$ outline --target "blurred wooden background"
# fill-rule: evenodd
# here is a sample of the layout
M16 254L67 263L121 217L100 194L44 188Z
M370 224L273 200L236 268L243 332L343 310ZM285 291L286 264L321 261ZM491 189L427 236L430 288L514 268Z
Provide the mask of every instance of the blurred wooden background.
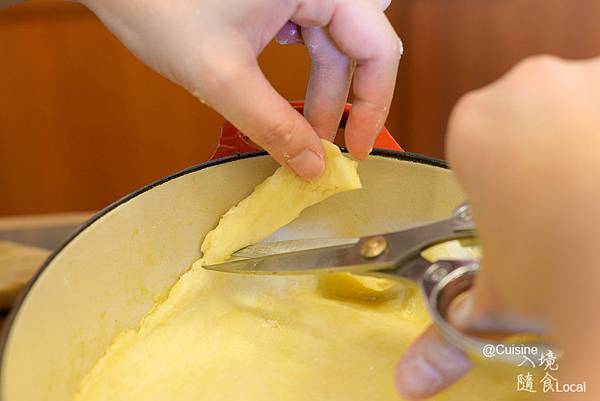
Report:
M157 178L207 159L216 145L221 119L217 114L199 103L182 89L153 73L139 62L83 7L67 2L37 1L0 11L0 196L0 215L99 209L127 193ZM387 126L407 150L443 157L444 129L451 107L461 94L492 81L521 59L531 54L550 53L572 58L600 55L600 1L591 0L395 0L388 13L405 44L405 54L400 69L395 100ZM307 81L308 61L302 47L270 45L260 59L266 74L280 92L290 99L302 99Z

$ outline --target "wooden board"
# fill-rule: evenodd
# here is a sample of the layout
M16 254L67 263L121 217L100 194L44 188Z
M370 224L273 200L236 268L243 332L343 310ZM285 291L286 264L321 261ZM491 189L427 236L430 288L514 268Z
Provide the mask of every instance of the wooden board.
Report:
M52 251L61 245L77 227L92 216L94 212L81 212L76 213L18 216L0 218L0 317L3 310L10 308L18 293L28 282Z
M4 310L10 308L16 297L20 291L28 282L52 251L44 249L28 246L6 241L0 241L0 309Z

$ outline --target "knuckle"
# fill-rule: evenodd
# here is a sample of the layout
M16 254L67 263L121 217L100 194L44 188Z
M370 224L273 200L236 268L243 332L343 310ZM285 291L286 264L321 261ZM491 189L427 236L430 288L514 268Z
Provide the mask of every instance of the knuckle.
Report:
M549 104L554 101L558 101L561 99L555 95L572 84L570 74L565 74L568 65L566 61L551 55L537 55L526 59L517 64L504 81L504 89L510 93L513 108L529 108L533 106L544 104Z
M262 146L268 149L271 149L277 147L285 147L291 141L295 124L293 121L284 120L280 120L274 123L273 123L265 129L256 133L254 139Z
M314 27L323 26L327 24L333 11L334 2L325 2L324 4L318 0L305 0L300 3L295 12L294 16L301 21L303 26Z
M482 91L475 91L466 94L458 101L452 112L448 123L447 142L447 149L449 160L461 160L464 152L470 152L472 147L478 142L477 133L483 131L482 126L485 113L486 103L485 96Z
M484 99L480 91L473 91L462 96L458 101L452 113L451 123L459 128L467 124L472 118L474 116L478 115L484 106Z
M201 49L185 63L186 76L189 83L185 86L197 92L211 94L217 94L231 87L232 83L236 83L243 79L244 69L245 67L244 62L235 57L221 57L215 49Z
M552 55L536 55L525 59L518 63L513 69L513 73L519 76L523 76L527 79L531 79L532 77L539 78L543 78L549 75L555 75L561 69L564 64L564 60Z
M226 62L217 66L210 64L205 64L204 68L199 68L195 81L203 83L208 91L212 91L219 92L231 85L232 82L237 82L237 77L239 73L239 68L235 65Z
M389 40L381 43L386 43L385 47L379 49L379 51L385 55L384 57L387 61L394 62L399 62L404 52L404 46L402 41L400 37L396 34L393 30Z
M386 38L380 41L373 46L369 56L365 58L378 58L381 62L398 64L404 52L404 46L401 39L391 27L386 36Z
M305 45L311 60L312 67L322 69L347 68L347 66L351 64L349 57L337 48L333 41L326 35L322 29L318 28L309 28L304 35Z
M331 79L331 77L336 77L343 73L345 77L351 73L352 64L352 60L343 55L339 56L331 55L311 57L311 73L317 78Z
M400 60L404 52L404 46L402 41L400 37L396 35L395 36L394 44L393 46L392 57L396 60Z

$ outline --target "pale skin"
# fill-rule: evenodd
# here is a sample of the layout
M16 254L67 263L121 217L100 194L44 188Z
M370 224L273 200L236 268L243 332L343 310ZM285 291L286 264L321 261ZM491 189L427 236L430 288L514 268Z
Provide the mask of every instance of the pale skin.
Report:
M482 330L545 331L564 352L557 377L564 383L588 382L587 394L558 394L551 400L600 400L596 362L600 356L597 340L600 335L600 322L596 317L599 303L596 295L600 288L600 271L597 267L597 242L600 237L600 108L600 58L583 61L568 61L546 56L538 56L521 62L497 82L463 97L453 111L448 128L447 149L448 158L471 204L483 250L482 268L470 297L455 308L450 317L459 327ZM434 329L430 327L404 356L397 369L397 385L402 394L411 399L424 399L450 385L467 372L471 365L462 353L442 340Z
M571 62L540 56L522 62L496 83L465 96L455 107L448 129L447 154L458 180L470 200L484 251L481 271L470 298L454 309L451 318L460 327L484 329L542 329L550 332L564 353L559 378L564 382L588 381L587 394L565 394L554 399L600 400L595 364L600 360L600 352L595 343L600 334L600 321L595 316L600 279L595 256L595 239L600 239L600 110L600 59ZM324 168L319 137L333 139L352 79L354 84L354 105L346 131L346 142L352 156L359 159L366 157L389 111L402 45L382 11L390 2L385 0L179 0L82 0L132 52L157 72L178 83L225 116L282 164L308 179L318 177ZM395 376L399 391L409 399L424 399L452 384L468 371L470 363L462 353L445 342L430 328L403 357ZM299 26L312 61L305 116L298 115L265 79L255 59L270 40L277 36L281 42L297 42L300 37L290 20ZM18 0L0 0L0 5L11 5Z
M319 138L334 139L352 81L354 99L345 134L347 148L354 158L362 159L367 156L388 115L403 45L383 12L392 0L182 0L172 1L148 0L80 0L82 4L90 8L129 49L152 69L184 87L201 101L211 106L267 151L280 163L307 179L319 178L324 168L324 151ZM293 35L287 20L299 25L311 60L311 74L305 102L305 117L299 115L282 96L277 93L261 72L256 59L265 46L279 33L279 41L297 42L299 35ZM0 0L0 5L16 4L20 0Z
M346 133L346 141L351 154L358 159L366 157L388 114L402 46L400 41L383 12L389 2L385 0L184 0L166 2L157 0L82 0L130 50L154 70L183 86L202 101L214 108L272 155L277 161L308 179L319 177L324 168L323 150L319 137L333 140L346 99L351 79L354 85L354 106L350 115ZM256 59L259 53L282 29L288 20L300 25L312 63L311 77L306 100L306 118L298 114L281 95L276 92L261 72Z

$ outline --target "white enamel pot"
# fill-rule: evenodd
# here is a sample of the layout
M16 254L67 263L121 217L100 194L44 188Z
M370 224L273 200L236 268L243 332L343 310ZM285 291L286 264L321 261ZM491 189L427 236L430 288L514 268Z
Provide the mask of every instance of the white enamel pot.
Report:
M135 326L154 303L157 295L164 293L200 255L199 246L205 234L214 227L222 214L248 194L277 168L276 163L262 151L225 157L195 166L155 182L127 196L104 209L79 228L45 263L21 296L4 326L1 347L0 401L68 401L75 393L81 380L120 332ZM364 186L361 190L337 195L307 210L296 221L276 234L281 238L300 238L334 236L355 236L395 230L414 224L447 217L464 198L445 162L420 155L393 150L376 149L370 157L359 164L359 173Z

